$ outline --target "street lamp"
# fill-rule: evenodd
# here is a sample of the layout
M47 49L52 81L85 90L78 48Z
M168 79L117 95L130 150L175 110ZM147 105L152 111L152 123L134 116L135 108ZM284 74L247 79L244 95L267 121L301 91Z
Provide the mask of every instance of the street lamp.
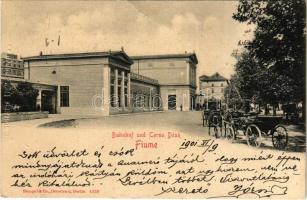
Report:
M206 108L208 111L209 106L208 108L209 103L208 105L209 99L209 88L207 88L207 97Z

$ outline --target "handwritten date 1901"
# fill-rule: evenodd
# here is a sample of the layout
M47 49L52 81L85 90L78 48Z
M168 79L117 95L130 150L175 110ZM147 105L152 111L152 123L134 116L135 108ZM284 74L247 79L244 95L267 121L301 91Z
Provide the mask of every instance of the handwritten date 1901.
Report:
M217 149L218 145L219 144L215 143L215 140L209 139L205 140L207 139L193 141L187 140L185 139L182 143L179 149L185 149L189 148L194 147L204 148L206 150L202 153L204 154L208 151L211 152L215 151Z

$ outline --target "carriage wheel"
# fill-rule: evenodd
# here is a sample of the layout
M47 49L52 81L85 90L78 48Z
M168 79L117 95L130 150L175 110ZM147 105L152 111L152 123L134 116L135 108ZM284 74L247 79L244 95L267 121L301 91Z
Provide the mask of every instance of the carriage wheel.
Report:
M262 142L261 132L257 125L253 124L252 124L248 126L245 133L247 141L247 144L250 146L257 147L257 148L261 146Z
M225 130L226 138L232 142L235 140L235 132L232 126L228 126Z
M272 142L273 146L277 149L285 149L288 143L288 135L287 131L285 127L281 125L278 125L273 129L272 134Z

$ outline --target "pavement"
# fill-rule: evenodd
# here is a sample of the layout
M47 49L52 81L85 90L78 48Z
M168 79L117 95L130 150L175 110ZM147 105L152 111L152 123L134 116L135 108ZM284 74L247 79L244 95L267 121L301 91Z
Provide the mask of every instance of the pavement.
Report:
M83 129L99 131L105 130L116 131L162 131L166 132L171 131L178 131L190 137L197 137L214 138L213 136L209 136L208 131L208 127L202 127L201 112L199 111L180 112L176 111L167 111L163 112L153 112L141 113L123 114L107 116L74 116L54 114L55 115L49 115L49 118L14 122L2 123L3 129L18 130L24 129L39 130L39 132L57 129L57 132L70 129L77 130L85 130ZM296 152L306 152L306 135L301 126L295 125L288 125L287 128L289 137L287 151ZM271 137L265 137L264 144L261 148L268 149L274 149L271 141ZM236 144L240 144L247 145L243 135L234 142ZM219 137L219 140L227 140Z

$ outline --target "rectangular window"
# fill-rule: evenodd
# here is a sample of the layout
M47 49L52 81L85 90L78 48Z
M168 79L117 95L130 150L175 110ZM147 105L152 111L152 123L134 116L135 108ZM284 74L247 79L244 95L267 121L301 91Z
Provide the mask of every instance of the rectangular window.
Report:
M60 86L60 106L63 107L69 107L69 86Z

